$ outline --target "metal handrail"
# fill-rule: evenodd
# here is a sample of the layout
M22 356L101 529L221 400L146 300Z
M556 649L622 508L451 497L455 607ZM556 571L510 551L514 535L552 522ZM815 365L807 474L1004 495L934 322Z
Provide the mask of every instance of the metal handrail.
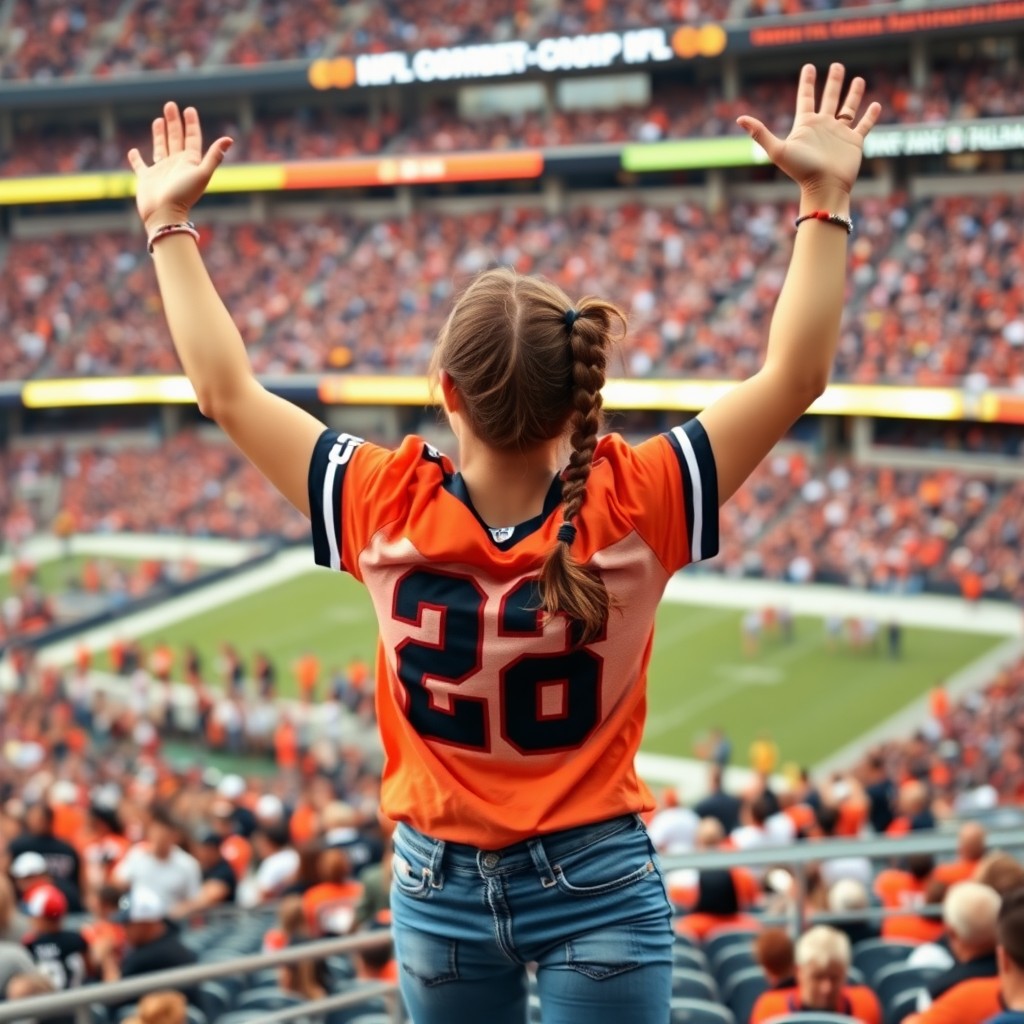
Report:
M831 859L849 858L886 859L916 854L949 854L957 852L958 840L955 834L931 832L915 832L906 836L857 840L843 839L826 839L773 846L768 845L742 851L720 850L661 856L661 863L665 870L685 869L710 870L737 867L769 867L783 865L805 865ZM987 846L990 850L1014 848L1024 848L1024 828L989 832L987 836Z
M323 998L280 1010L255 1019L248 1024L280 1024L301 1018L315 1017L331 1011L357 1005L377 996L383 996L391 1000L397 1000L397 984L389 982L371 982L357 990L327 996ZM392 1018L400 1020L401 1016L392 1009Z
M43 1019L70 1013L83 1006L126 1002L159 989L184 989L212 980L305 961L385 946L392 941L389 930L306 943L267 954L254 954L220 962L190 965L98 985L86 986L57 993L0 1003L0 1023L29 1019Z

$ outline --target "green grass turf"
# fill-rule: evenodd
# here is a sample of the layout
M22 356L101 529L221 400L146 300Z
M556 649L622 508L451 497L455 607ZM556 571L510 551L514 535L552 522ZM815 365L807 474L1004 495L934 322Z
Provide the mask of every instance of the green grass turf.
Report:
M711 728L721 724L734 743L735 763L746 764L749 744L765 731L777 742L783 761L813 764L850 742L998 643L1000 638L943 631L905 629L902 660L892 662L882 653L829 650L821 620L798 618L793 642L787 645L775 637L764 638L757 656L745 657L741 648L740 611L664 603L659 610L655 649L649 676L649 718L644 750L684 757L694 756L695 743ZM178 651L193 643L203 653L207 674L212 677L220 642L232 639L248 665L256 650L264 650L277 662L280 693L288 695L296 689L291 667L303 652L314 650L326 672L356 656L372 661L376 642L376 626L371 604L363 588L349 577L319 570L139 639L147 648L161 639Z

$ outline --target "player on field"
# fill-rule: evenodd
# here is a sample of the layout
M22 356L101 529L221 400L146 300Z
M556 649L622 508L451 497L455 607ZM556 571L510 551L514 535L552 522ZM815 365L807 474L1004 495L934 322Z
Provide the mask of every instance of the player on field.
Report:
M801 71L794 131L782 142L750 116L738 121L803 191L792 265L775 310L764 367L693 420L634 448L601 430L601 395L611 345L625 325L622 313L598 297L573 301L551 282L500 269L479 274L455 305L436 345L435 378L459 446L459 466L414 436L393 452L331 430L303 410L266 391L253 376L242 339L203 266L188 215L231 143L222 137L204 155L197 113L168 104L153 126L154 164L129 153L171 334L204 414L216 420L274 485L312 520L316 561L364 581L374 602L380 629L376 700L385 750L382 811L395 820L392 911L403 993L416 1024L476 1019L498 1024L526 1019L526 963L536 960L544 1022L661 1022L668 1019L672 969L670 913L655 854L638 815L655 805L633 766L645 719L645 681L656 607L673 572L718 551L717 511L825 387L838 336L844 288L850 195L878 103L856 123L865 83L856 77L843 99L844 68L834 63L816 104L814 67Z

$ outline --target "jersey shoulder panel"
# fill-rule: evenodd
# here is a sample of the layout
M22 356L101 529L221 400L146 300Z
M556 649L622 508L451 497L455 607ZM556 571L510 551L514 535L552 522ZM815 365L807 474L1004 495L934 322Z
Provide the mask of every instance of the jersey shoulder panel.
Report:
M447 458L419 437L409 435L396 450L387 449L353 436L326 429L316 443L309 468L309 497L315 562L319 565L348 572L359 579L358 556L372 535L406 513L420 486L436 486L453 469Z
M635 528L671 573L692 562L712 557L718 552L718 516L717 475L709 440L699 421L695 419L633 447L615 433L600 439L595 455L595 466L599 460L607 464L611 499L631 520Z

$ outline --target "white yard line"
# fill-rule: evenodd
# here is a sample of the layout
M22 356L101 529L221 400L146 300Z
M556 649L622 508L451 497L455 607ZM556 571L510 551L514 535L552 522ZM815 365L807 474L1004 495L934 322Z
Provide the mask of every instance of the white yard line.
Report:
M742 609L771 607L788 609L795 615L856 617L873 619L881 623L896 621L904 625L1003 636L1020 636L1024 631L1024 614L1012 604L994 601L967 602L957 597L930 594L910 595L876 593L823 584L797 585L764 580L736 579L719 576L679 574L670 581L665 593L665 601L711 607Z
M91 649L106 649L116 637L136 637L158 630L315 570L310 549L303 547L280 553L270 561L220 582L212 584L145 610L41 648L38 655L41 663L64 664L73 660L76 650L83 644Z

